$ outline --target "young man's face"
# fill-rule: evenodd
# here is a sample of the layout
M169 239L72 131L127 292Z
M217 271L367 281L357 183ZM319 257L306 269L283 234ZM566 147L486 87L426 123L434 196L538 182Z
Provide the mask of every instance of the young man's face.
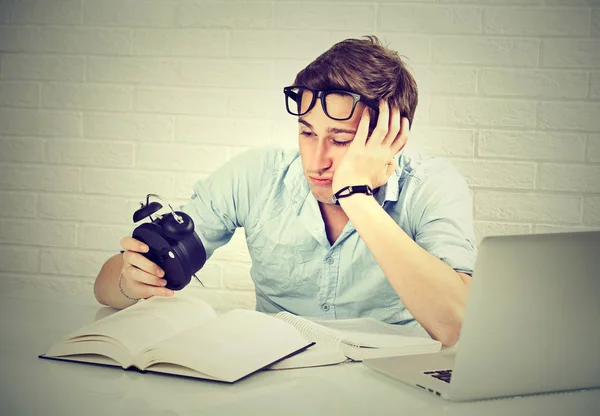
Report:
M361 102L357 103L351 118L343 121L335 120L327 116L323 110L321 103L317 101L311 111L298 118L299 124L299 148L305 176L313 194L318 201L324 203L332 203L332 192L331 185L335 170L347 150L355 135L365 105ZM352 101L336 96L328 95L326 99L327 110L329 114L349 114L352 108ZM301 100L308 103L311 99Z

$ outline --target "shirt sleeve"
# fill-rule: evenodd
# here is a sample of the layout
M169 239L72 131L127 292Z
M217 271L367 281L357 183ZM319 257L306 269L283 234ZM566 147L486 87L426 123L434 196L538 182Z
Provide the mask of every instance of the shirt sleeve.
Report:
M471 191L462 175L451 165L445 162L437 162L434 166L428 167L415 176L416 186L409 205L409 211L412 215L411 227L417 243L423 248L447 264L458 272L472 274L477 253L473 225L473 203Z
M222 166L205 179L197 181L193 187L193 193L191 198L179 208L193 219L196 232L204 245L208 259L216 249L229 242L235 231L239 227L244 227L252 216L252 212L260 205L261 198L269 191L270 182L268 173L273 169L277 152L272 149L254 149L236 156Z

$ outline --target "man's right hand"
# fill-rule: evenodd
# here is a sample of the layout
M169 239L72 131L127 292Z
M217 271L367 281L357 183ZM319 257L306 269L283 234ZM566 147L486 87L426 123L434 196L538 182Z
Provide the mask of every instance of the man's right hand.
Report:
M164 287L168 283L164 278L164 271L157 265L140 253L146 253L149 249L147 245L131 237L123 237L121 240L121 246L124 250L123 256L123 261L121 285L123 291L131 298L146 298L154 296L172 296L174 292Z

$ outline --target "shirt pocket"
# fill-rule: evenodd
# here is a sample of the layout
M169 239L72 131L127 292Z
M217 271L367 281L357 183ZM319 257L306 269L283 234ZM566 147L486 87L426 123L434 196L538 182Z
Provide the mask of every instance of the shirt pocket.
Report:
M265 294L273 296L283 296L304 297L317 294L318 289L316 271L311 265L315 257L315 245L308 241L292 241L286 238L272 238L263 231L259 230L247 240L249 250L252 260L252 271L254 282Z

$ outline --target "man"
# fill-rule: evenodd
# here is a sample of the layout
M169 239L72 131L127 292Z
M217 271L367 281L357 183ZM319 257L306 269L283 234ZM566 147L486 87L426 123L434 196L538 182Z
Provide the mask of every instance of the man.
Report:
M445 345L453 345L459 337L475 256L471 194L463 178L448 164L438 159L426 159L403 151L417 104L417 86L397 53L383 47L375 36L360 40L350 39L336 44L298 74L293 86L284 88L287 110L299 119L299 153L272 149L253 150L237 157L194 186L194 196L181 209L191 216L209 257L215 249L227 243L237 227L244 227L252 265L251 274L256 290L257 310L267 312L286 310L299 315L333 318L373 317L386 322L404 324L417 322ZM171 295L157 266L141 255L147 248L132 238L126 237L120 242L125 252L108 259L96 280L95 295L101 303L120 308L131 305L136 298Z

